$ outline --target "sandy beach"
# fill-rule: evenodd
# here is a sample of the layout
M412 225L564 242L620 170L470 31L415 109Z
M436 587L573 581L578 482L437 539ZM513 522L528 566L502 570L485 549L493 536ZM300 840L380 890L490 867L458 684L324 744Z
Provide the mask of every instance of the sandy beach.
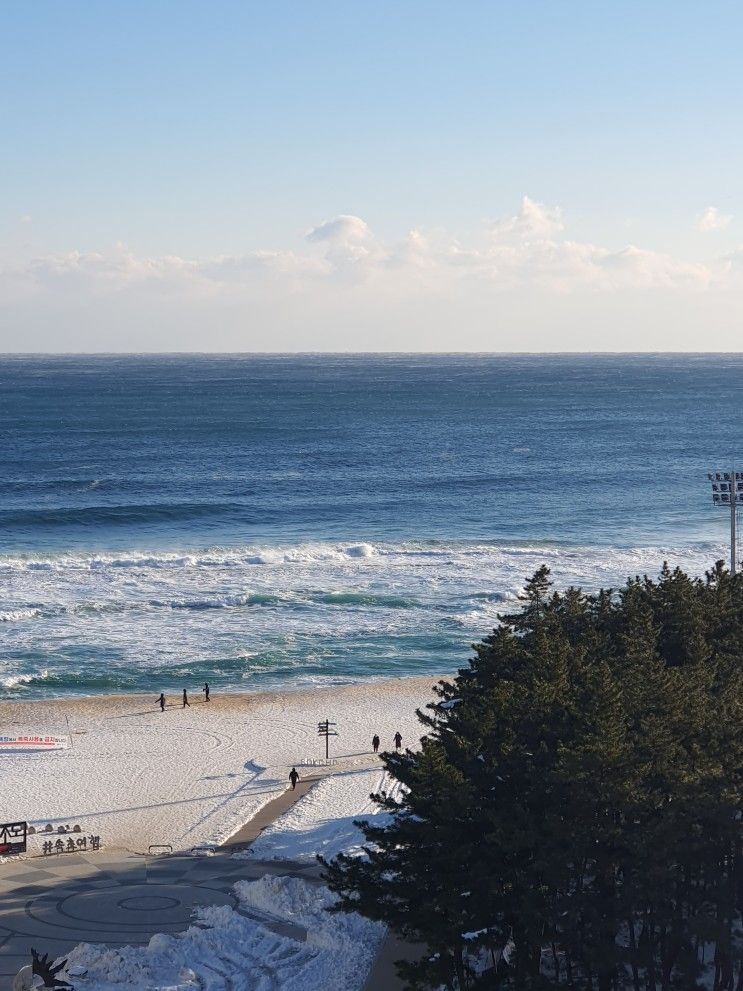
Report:
M361 781L379 778L378 760L371 752L371 737L378 732L384 749L393 747L393 734L399 729L405 746L417 746L422 731L414 710L430 701L436 677L416 677L278 694L213 695L207 704L202 696L190 696L191 708L182 709L180 696L172 696L163 714L152 696L122 695L23 703L0 702L0 726L3 732L68 733L72 744L68 750L0 752L1 821L25 820L36 828L79 825L82 836L99 836L102 847L145 852L151 844L170 844L174 851L223 842L288 786L288 771L296 765L301 777L327 775L319 811L315 800L314 819L347 818L364 809L369 794ZM324 756L324 742L318 736L317 723L326 717L336 722L338 734L329 744L334 763L328 767L314 764ZM41 853L45 835L29 836L29 855ZM360 778L353 786L349 772Z

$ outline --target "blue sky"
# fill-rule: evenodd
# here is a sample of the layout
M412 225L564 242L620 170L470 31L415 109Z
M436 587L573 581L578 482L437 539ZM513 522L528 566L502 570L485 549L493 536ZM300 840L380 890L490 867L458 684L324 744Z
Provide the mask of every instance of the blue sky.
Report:
M0 158L0 348L49 350L172 348L274 349L384 349L396 341L410 349L572 350L588 347L596 320L608 327L599 349L624 330L630 350L648 338L630 333L647 313L657 349L733 349L741 311L737 253L743 240L741 128L743 8L733 3L625 2L304 2L16 2L0 11L3 154ZM307 242L306 234L337 217L355 218L367 228L342 223ZM554 222L523 222L525 195ZM719 336L710 343L710 318ZM417 238L411 264L410 232Z

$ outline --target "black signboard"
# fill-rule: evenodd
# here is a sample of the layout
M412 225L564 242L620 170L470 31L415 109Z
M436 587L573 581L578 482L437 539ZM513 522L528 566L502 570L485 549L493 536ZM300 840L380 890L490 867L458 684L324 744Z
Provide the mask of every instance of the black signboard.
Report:
M19 822L0 824L0 855L7 855L25 853L27 848L27 822Z

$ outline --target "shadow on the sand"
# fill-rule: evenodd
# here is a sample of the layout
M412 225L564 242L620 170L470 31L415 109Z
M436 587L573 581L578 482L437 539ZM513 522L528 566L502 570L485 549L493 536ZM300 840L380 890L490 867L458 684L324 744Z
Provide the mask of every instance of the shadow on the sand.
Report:
M155 714L159 712L159 708L156 704L154 707L134 712L121 713L117 715L112 715L108 718L112 720L147 715ZM180 710L198 705L207 704L205 699L194 699L194 701L189 701L189 705L184 707L181 702L165 703L165 710Z
M238 794L246 786L244 785L234 791L217 794L212 794L162 802L154 802L147 805L114 808L109 810L100 810L69 813L64 816L43 820L53 823L63 823L81 820L95 816L118 815L124 813L142 811L157 808L176 807L201 802L211 802L217 799L230 799ZM283 781L273 780L269 780L260 783L267 786L249 793L253 795L260 795L275 792L278 786L283 785Z

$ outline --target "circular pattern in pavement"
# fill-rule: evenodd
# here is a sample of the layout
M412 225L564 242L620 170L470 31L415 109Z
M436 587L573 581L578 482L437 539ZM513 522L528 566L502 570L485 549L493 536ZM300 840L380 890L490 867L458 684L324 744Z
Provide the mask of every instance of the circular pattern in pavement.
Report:
M119 907L132 911L156 911L176 907L181 903L178 899L169 897L150 895L136 896L122 899L117 903Z
M239 908L237 899L231 890L231 884L199 884L200 879L184 877L154 884L135 880L129 883L125 880L91 887L82 882L63 883L25 900L23 918L8 926L9 918L4 924L18 933L39 938L56 934L58 939L64 934L76 941L99 942L145 942L156 932L170 933L185 930L192 921L194 908L201 905L226 905L232 908Z

